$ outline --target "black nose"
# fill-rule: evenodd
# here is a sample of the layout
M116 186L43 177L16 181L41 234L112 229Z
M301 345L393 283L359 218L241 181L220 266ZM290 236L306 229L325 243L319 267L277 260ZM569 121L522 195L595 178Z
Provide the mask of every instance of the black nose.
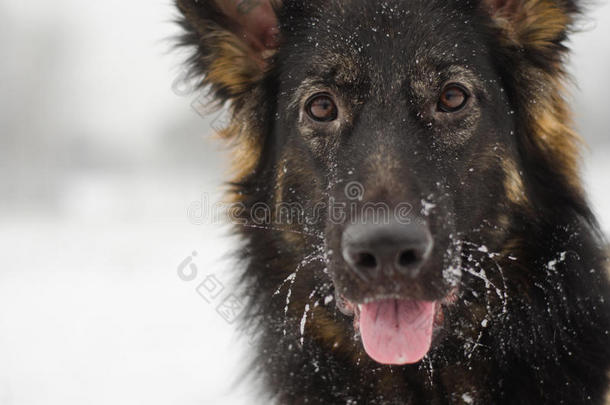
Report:
M366 280L370 280L383 274L392 275L398 273L413 278L417 277L422 266L428 258L432 250L433 242L430 232L425 225L413 222L409 224L394 223L390 224L353 224L347 227L342 236L342 250L343 258L357 275Z

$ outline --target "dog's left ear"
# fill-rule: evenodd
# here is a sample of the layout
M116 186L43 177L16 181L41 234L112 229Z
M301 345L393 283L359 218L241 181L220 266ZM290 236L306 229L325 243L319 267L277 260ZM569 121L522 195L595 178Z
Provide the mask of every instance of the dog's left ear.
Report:
M265 142L265 126L264 113L268 100L263 93L265 73L270 67L271 56L279 47L279 30L277 26L277 15L282 5L282 0L175 0L182 17L179 22L184 32L180 39L180 44L195 49L189 61L192 74L201 77L200 86L209 88L209 93L218 107L229 101L231 119L225 128L218 130L220 137L233 141L235 167L237 174L236 183L243 182L246 176L253 176Z
M580 11L575 0L481 0L483 8L491 17L495 25L503 31L507 45L515 46L519 48L545 54L551 57L553 53L558 54L563 50L562 44L573 22L574 16Z
M498 31L493 37L501 39L494 51L500 54L501 65L497 68L502 70L509 89L519 89L510 95L516 99L514 106L528 106L523 108L515 107L520 117L518 136L524 161L532 167L538 168L537 178L544 179L544 187L550 187L547 182L552 181L561 189L565 183L571 185L566 194L580 193L581 188L579 175L580 151L581 142L579 136L573 131L570 111L565 98L565 82L566 70L564 65L567 49L565 42L580 12L579 0L480 0L481 9L491 20L492 28Z
M190 62L196 73L201 74L203 78L202 85L210 85L214 95L222 102L229 100L234 101L250 89L254 83L260 80L267 66L267 59L278 46L279 32L277 25L276 10L280 5L278 0L176 0L177 5L184 18L180 21L185 33L181 38L181 44L195 47L196 51Z

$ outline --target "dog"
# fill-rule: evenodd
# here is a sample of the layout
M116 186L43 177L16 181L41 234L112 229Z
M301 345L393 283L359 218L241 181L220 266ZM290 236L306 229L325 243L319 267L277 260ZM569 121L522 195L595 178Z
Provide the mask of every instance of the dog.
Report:
M579 179L580 140L572 128L564 86L566 41L582 11L579 0L283 0L176 0L183 32L179 43L193 50L189 65L218 105L228 105L233 119L221 135L234 146L236 177L231 183L231 215L240 236L241 285L248 302L243 328L255 332L256 357L251 369L265 391L261 404L604 404L610 361L610 293L606 245Z

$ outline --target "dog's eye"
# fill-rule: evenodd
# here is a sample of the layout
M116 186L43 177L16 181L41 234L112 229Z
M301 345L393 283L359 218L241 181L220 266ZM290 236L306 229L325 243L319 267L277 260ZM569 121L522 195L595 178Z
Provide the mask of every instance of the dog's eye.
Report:
M338 115L338 109L332 97L326 93L320 93L311 97L306 104L306 110L309 116L314 120L320 122L327 122L334 121Z
M443 112L455 112L463 108L466 104L468 100L469 96L468 92L465 88L458 84L450 84L446 86L441 94L438 105L439 110Z

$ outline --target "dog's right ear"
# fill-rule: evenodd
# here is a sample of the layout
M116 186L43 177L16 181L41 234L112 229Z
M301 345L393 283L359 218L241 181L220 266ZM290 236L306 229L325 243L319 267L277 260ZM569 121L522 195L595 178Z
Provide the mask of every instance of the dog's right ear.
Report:
M180 23L185 31L181 38L181 44L195 47L196 51L189 61L194 73L202 76L201 86L210 85L212 91L218 100L222 102L239 98L245 94L263 77L269 56L273 54L279 43L279 31L277 27L276 11L280 5L278 0L175 0L183 18Z

